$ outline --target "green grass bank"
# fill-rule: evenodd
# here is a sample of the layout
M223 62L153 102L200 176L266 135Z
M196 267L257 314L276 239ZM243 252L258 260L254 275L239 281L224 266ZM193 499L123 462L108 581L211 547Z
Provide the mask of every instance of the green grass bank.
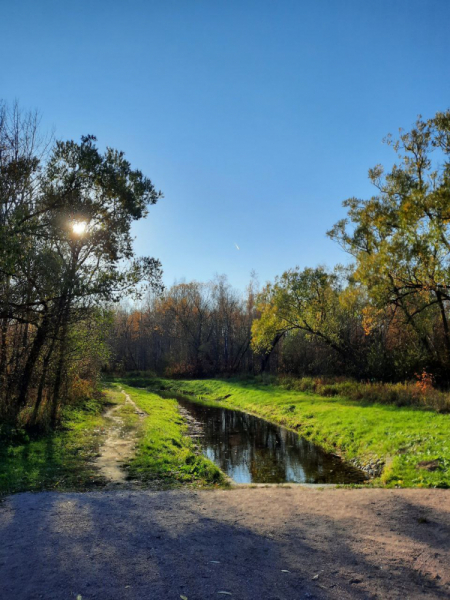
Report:
M129 477L144 483L162 484L164 487L185 484L201 487L225 484L225 479L219 468L197 451L192 440L186 435L187 427L178 410L178 405L175 400L163 399L155 393L150 393L145 390L139 390L124 384L113 384L116 391L123 389L131 398L141 410L147 413L148 417L142 421L136 453L129 463L128 468Z
M380 459L385 463L381 476L373 480L371 484L392 487L450 487L450 415L413 407L402 407L347 399L339 396L323 397L313 393L288 390L276 385L254 381L224 380L180 380L130 378L128 384L195 396L197 400L205 402L219 402L223 406L243 410L296 430L304 437L320 445L329 451L338 452L347 460L357 459L362 465Z
M148 487L160 489L184 485L196 487L209 487L227 484L224 475L216 466L201 455L190 438L185 435L187 428L178 411L176 400L163 400L156 394L126 386L113 383L106 385L101 399L88 401L76 407L66 408L62 417L61 427L56 431L31 440L24 434L13 442L0 441L0 496L19 492L48 490L71 491L85 491L102 488L106 483L95 463L109 428L114 424L102 415L105 409L113 404L120 405L116 414L123 420L123 432L131 432L137 439L136 453L125 467L129 479ZM149 417L141 420L132 405L125 403L125 397L121 390L125 390L141 410Z
M0 442L0 495L28 491L55 490L85 490L103 484L93 464L93 460L97 456L107 424L102 415L106 399L88 401L75 408L66 408L63 414L61 428L57 431L35 439L29 439L23 434L21 440L17 440L13 443Z

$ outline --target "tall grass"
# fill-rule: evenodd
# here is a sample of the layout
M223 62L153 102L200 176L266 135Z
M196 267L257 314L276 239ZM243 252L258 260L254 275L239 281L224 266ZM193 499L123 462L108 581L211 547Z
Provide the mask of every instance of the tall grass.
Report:
M285 389L296 391L313 393L325 397L331 397L338 396L352 400L401 406L411 406L428 408L443 413L450 413L450 393L441 391L436 389L422 377L416 382L394 383L368 382L361 382L345 379L339 380L333 379L307 377L299 378L284 376L277 378L276 382Z

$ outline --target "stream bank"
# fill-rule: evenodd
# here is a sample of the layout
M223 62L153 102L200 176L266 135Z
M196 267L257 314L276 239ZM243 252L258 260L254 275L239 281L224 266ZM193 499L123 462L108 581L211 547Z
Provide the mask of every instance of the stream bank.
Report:
M301 437L298 433L248 413L227 408L195 402L193 398L170 392L158 391L163 398L175 398L179 404L179 410L188 423L188 433L205 457L214 462L235 484L363 484L366 480L366 474L353 466L342 461L337 455L325 452L321 447Z
M140 388L147 386L150 390L187 395L206 404L244 411L296 431L303 437L365 470L372 478L369 485L393 487L450 487L450 415L410 406L400 407L394 405L352 400L337 396L325 397L312 393L287 389L279 385L266 384L258 380L209 379L197 380L173 380L158 378L130 377L119 380Z

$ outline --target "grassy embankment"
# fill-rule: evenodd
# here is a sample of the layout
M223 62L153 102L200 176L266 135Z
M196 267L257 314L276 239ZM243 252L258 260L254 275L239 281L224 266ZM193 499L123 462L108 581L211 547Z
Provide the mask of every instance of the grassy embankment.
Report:
M184 435L186 427L177 409L177 401L163 400L157 395L131 388L125 388L136 404L145 412L149 414L149 418L141 420L135 413L133 406L125 403L125 398L117 385L106 386L102 400L91 400L78 407L66 408L62 419L61 428L57 431L35 439L29 439L22 433L21 438L8 443L0 439L0 495L26 491L55 490L86 490L103 486L105 482L94 463L111 422L102 415L105 407L111 404L122 405L116 413L124 423L123 431L137 436L137 451L127 467L130 478L164 487L184 484L198 486L205 486L224 483L222 472L212 463L196 452L192 440Z
M30 439L23 433L13 441L0 440L0 495L23 491L87 489L102 483L93 465L93 460L97 455L107 423L102 416L105 400L91 400L76 408L65 409L60 430L35 439Z
M123 388L140 409L150 416L142 422L136 454L128 466L129 477L145 482L154 482L169 486L183 484L190 484L196 486L205 486L225 483L222 472L213 463L197 453L193 441L185 435L188 429L178 411L178 405L175 400L163 399L156 394L143 390L138 390L126 385L115 384L115 390Z
M378 458L385 461L385 467L381 476L372 482L376 485L411 487L450 487L450 415L412 407L403 407L352 400L340 397L324 397L311 393L288 390L276 385L266 385L253 381L136 379L129 379L128 383L195 395L199 400L209 402L218 400L222 406L244 410L297 430L304 437L319 444L329 451L339 452L347 459L357 458L362 464L372 462ZM431 471L418 467L418 462L438 460L436 470Z

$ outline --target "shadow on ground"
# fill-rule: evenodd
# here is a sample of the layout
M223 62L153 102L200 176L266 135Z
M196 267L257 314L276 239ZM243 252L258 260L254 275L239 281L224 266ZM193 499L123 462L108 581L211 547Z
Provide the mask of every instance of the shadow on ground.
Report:
M83 600L177 600L183 597L193 600L229 598L239 600L363 599L426 598L450 598L449 560L450 494L443 490L310 490L299 488L269 488L192 492L181 491L159 492L127 491L59 494L55 493L24 494L11 497L0 505L0 596L2 600L71 599L81 595Z

